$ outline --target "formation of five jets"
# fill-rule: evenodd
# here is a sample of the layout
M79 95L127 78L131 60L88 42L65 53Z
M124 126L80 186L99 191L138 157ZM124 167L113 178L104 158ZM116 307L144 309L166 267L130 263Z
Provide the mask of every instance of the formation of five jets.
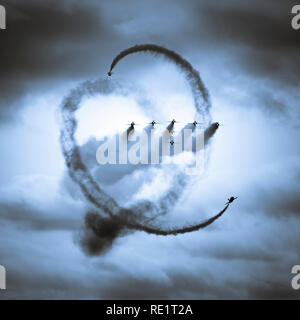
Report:
M171 133L175 132L174 131L174 127L175 123L178 123L178 121L174 119L170 121L168 123L167 130ZM136 124L137 125L134 121L127 125L129 125L128 132L129 132L135 129ZM155 127L155 125L160 124L154 120L151 121L153 122L147 123L153 126L151 127ZM200 123L195 120L191 124L195 127L200 124ZM217 122L213 123L213 124L217 129L220 125L222 125Z

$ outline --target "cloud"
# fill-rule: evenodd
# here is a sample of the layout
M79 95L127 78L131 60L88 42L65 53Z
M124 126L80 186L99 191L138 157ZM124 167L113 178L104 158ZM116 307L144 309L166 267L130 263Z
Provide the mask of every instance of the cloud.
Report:
M83 255L78 247L74 245L74 229L81 220L84 213L84 206L80 211L77 203L65 194L59 198L51 187L51 181L38 193L34 194L35 210L29 207L32 202L30 185L45 185L46 178L27 179L23 177L10 188L11 197L18 191L22 204L8 205L1 200L1 240L0 253L2 258L1 263L7 267L9 289L2 298L27 299L31 298L50 299L83 299L87 298L116 299L176 299L189 299L210 298L214 299L233 298L269 298L298 298L298 293L290 288L290 267L297 262L298 252L300 245L297 235L299 224L299 217L295 215L286 216L283 220L268 214L264 217L259 212L265 208L266 203L273 203L278 195L275 191L273 197L262 202L258 200L252 208L247 207L247 202L239 200L231 209L230 214L226 214L213 226L199 232L171 238L152 236L139 232L127 234L117 240L111 249L107 234L111 234L111 239L120 232L119 228L105 228L106 236L103 243L101 239L84 238L94 244L87 247L97 251L110 248L105 255L93 260ZM183 212L186 220L192 210L199 210L197 203L192 198L180 204L172 218L175 225ZM257 186L253 185L247 194L255 194ZM58 203L53 207L49 207L48 203ZM65 204L61 198L65 199L70 205ZM277 185L267 191L276 190ZM43 196L48 189L48 197ZM4 198L9 199L7 193ZM93 214L86 216L93 218ZM56 206L60 213L55 211Z
M0 206L0 220L5 224L18 226L20 229L27 230L71 230L76 231L83 225L81 220L84 212L84 203L79 200L75 200L68 196L68 195L59 184L58 180L51 177L38 175L34 176L20 176L4 187L1 187Z
M20 109L20 98L31 93L46 90L56 90L66 85L67 81L73 82L106 74L111 58L122 48L141 43L151 42L164 44L171 49L175 49L189 58L192 52L199 52L203 61L202 67L206 76L205 68L214 69L213 65L208 62L215 58L217 52L222 52L222 58L230 62L229 68L235 72L276 82L277 90L290 87L297 87L299 68L297 61L299 45L299 34L290 25L292 1L269 1L263 5L258 0L248 5L242 5L236 1L228 0L220 4L214 0L209 3L199 1L186 3L179 1L172 2L168 1L162 6L159 1L154 1L150 8L145 4L139 4L135 1L125 5L121 2L114 6L103 2L91 1L83 3L77 0L63 1L42 1L31 0L24 3L12 0L3 3L7 7L8 27L1 35L2 49L0 53L2 64L0 80L0 88L3 93L0 102L2 119L9 117L13 119L14 111ZM136 72L141 66L135 67L130 62L123 68L128 74ZM226 68L218 71L219 80L224 80ZM144 69L150 67L146 62ZM177 41L178 36L182 41Z
M299 68L296 57L299 50L299 34L291 28L291 9L295 3L294 1L267 1L262 4L260 1L252 1L251 4L243 4L229 0L221 4L216 1L212 1L208 4L200 3L194 4L198 9L195 14L203 18L198 20L201 27L205 28L206 41L220 48L224 47L225 54L228 49L236 57L247 72L255 76L266 77L270 79L278 81L282 85L287 83L297 87Z
M8 137L16 134L1 124L1 141L6 142L2 158L16 176L26 165L24 155L28 162L32 160L28 175L0 187L0 261L7 269L7 290L0 299L71 299L106 299L127 298L163 299L236 298L273 299L284 298L299 299L299 293L291 288L291 266L299 263L299 167L299 134L298 130L299 70L298 60L299 34L290 27L292 1L252 1L250 5L231 0L221 2L217 1L152 1L151 5L136 1L110 3L102 1L13 1L4 1L8 14L7 29L1 33L1 117L16 118L18 110L32 101L21 98L25 95L37 98L51 91L56 93L54 101L60 101L69 88L82 79L88 80L106 73L113 57L122 49L140 43L156 43L179 52L191 62L200 73L211 94L213 119L225 124L214 137L208 170L203 180L197 182L182 195L173 211L158 218L158 223L171 228L208 218L223 206L225 197L238 194L238 199L220 219L206 229L189 234L167 237L150 235L137 231L124 234L117 224L97 220L106 237L95 238L84 225L84 213L94 211L87 204L82 194L69 178L57 173L56 179L39 175L39 162L47 169L56 158L41 157L41 152L57 154L61 151L50 145L46 133L38 145L35 136L40 136L38 129L25 141L23 133L32 129L38 118L33 109L32 118L12 142L25 146L14 162L5 150L15 146ZM172 103L180 108L176 90L165 92L165 86L176 80L162 61L155 65L144 56L140 55L119 65L115 76L119 80L130 78L142 83L149 81L148 88L163 88L158 97L158 109L162 109L162 100L173 96ZM103 187L108 193L126 203L135 204L132 194L143 184L146 197L169 181L162 176L151 184L153 171L119 172L113 177L102 169L93 171L96 177L105 176ZM96 140L90 140L81 148L83 163L94 167ZM90 255L104 250L105 255L94 257L86 256L78 245L78 240L87 241ZM58 130L44 120L43 125L50 133ZM87 226L95 216L91 212L86 219ZM290 114L290 119L282 119L287 110ZM180 115L184 114L186 109L181 108ZM154 78L158 74L166 77ZM45 108L52 102L46 101Z
M98 69L98 73L106 68L100 62L102 57L108 55L102 51L109 39L113 37L113 32L102 18L103 12L96 3L92 1L85 3L76 0L66 1L42 1L31 0L26 2L14 1L3 2L7 10L7 29L1 33L1 46L0 59L2 63L0 80L1 96L1 117L12 116L16 107L13 103L19 98L26 94L59 86L67 80L81 79L86 76L93 74L93 70ZM9 106L14 109L9 110Z

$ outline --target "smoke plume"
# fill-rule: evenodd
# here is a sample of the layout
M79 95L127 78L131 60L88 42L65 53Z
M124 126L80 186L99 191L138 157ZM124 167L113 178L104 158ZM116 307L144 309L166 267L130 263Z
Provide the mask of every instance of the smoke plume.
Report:
M179 170L173 178L172 187L158 201L140 201L134 204L129 208L123 208L98 185L81 158L80 151L75 139L75 133L77 125L75 113L83 99L97 94L108 95L112 93L125 96L129 90L116 81L98 80L92 82L88 81L80 85L69 94L64 100L61 107L62 117L62 123L60 139L62 150L69 173L74 182L78 184L85 197L95 210L86 214L84 231L79 241L86 253L93 255L105 252L113 243L116 238L127 232L137 230L151 234L167 236L191 232L207 227L222 215L227 210L228 205L215 216L203 222L179 228L166 229L153 223L158 216L168 213L175 205L189 182L189 177L184 172ZM132 47L121 52L113 61L111 67L111 71L120 60L131 53L140 52L148 52L162 55L174 63L185 76L190 85L194 100L196 114L201 117L206 124L205 137L205 145L209 142L217 129L216 125L210 123L210 104L209 95L197 71L190 64L178 54L165 48L155 45L147 44Z
M209 93L200 77L199 72L193 68L191 64L177 53L164 47L152 44L144 44L140 45L136 45L120 52L113 60L110 69L110 73L122 59L128 55L140 52L150 53L154 55L154 56L161 55L172 62L184 73L185 77L189 84L191 88L194 100L194 104L197 112L202 118L202 121L207 125L211 120L210 112L211 105L209 95Z

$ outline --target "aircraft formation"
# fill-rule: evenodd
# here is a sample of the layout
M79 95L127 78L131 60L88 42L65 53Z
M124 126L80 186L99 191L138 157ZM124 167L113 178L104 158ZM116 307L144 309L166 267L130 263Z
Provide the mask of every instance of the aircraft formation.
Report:
M172 128L174 128L175 123L180 123L176 120L174 119L167 122L168 124L167 129L170 131L174 132L174 130L169 130ZM129 125L129 129L133 130L137 124L138 123L132 122L131 123L127 125ZM201 126L201 123L195 120L191 123L187 123L189 124L191 124L195 127L199 125ZM152 119L152 122L146 124L151 124L153 128L154 127L158 124L161 124ZM217 129L219 126L223 126L224 125L219 123L219 122L215 122L212 124L216 126Z

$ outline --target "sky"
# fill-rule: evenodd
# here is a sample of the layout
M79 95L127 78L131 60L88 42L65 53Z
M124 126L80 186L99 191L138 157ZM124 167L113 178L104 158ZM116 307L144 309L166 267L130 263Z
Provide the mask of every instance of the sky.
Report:
M300 262L300 204L299 61L300 31L291 28L291 9L296 2L272 0L244 2L231 0L217 1L154 0L150 2L134 0L124 1L69 0L57 1L11 0L1 2L7 13L7 30L0 30L1 47L0 54L0 144L1 150L0 189L0 262L7 270L7 290L0 291L0 299L300 299L300 292L291 287L291 268ZM171 63L159 57L143 54L129 56L119 63L110 80L106 76L113 58L123 49L142 43L153 43L175 51L188 60L199 73L210 94L212 119L221 123L209 146L205 173L185 189L172 211L156 220L160 226L175 227L202 221L218 213L231 195L238 196L222 217L205 229L181 235L164 237L133 230L122 234L103 252L91 254L82 245L85 217L92 206L70 177L62 153L59 139L61 126L60 106L65 96L84 81L117 81L127 88L125 97L115 93L106 96L97 94L84 100L76 115L78 123L76 136L83 160L101 187L122 206L133 205L141 198L154 200L170 185L168 168L100 167L95 160L95 152L101 137L125 130L131 121L143 124L155 119L163 123L174 118L185 124L194 120L193 98L184 77Z

